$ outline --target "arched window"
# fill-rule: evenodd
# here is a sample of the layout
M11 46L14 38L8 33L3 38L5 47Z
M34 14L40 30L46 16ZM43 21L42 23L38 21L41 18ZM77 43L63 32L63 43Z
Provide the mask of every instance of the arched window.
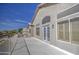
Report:
M42 25L43 24L50 22L50 16L45 16L42 21Z

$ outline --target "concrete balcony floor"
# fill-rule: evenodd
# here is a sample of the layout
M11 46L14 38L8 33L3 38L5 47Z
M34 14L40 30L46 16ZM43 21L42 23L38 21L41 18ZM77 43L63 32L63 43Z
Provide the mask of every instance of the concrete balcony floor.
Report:
M15 47L14 48L13 53L12 51L12 55L67 55L67 53L66 53L54 48L55 47L51 47L50 44L46 43L48 44L46 44L42 41L33 37L26 38L22 38L22 37L18 39Z

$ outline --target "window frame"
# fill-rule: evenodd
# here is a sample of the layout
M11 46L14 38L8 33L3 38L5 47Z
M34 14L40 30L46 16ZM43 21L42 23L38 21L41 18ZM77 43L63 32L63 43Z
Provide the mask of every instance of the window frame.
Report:
M64 43L73 44L73 45L79 46L79 43L72 42L72 25L71 25L71 22L77 21L75 20L77 17L73 17L73 18L67 19L69 23L69 42L68 41L60 40L58 39L58 22L62 22L62 21L59 21L57 22L57 41L64 42ZM77 20L78 22L79 20ZM79 17L78 17L79 18ZM64 21L64 20L63 21Z
M39 36L40 36L40 27L36 27L36 35Z
M70 35L71 37L70 32L70 22L68 18L67 20L65 20L57 22L57 40L63 42L70 44L71 44L70 41L71 43ZM64 31L65 27L65 21L67 21L69 25L68 27L69 29L68 28L69 32L69 41L65 40L65 29ZM62 24L63 22L63 35L64 33L63 37L64 39L63 40L58 38L60 37L58 36L59 34L58 30L59 32L59 26L58 28L59 24Z
M51 21L51 17L49 16L45 16L42 20L42 24L45 24L50 22Z
M79 42L73 40L75 39L72 39L73 37L72 38L73 33L72 35L73 31L72 33L72 22L74 22L79 21L79 17L75 17L75 18L70 19L70 23L71 27L70 26L71 29L71 43L74 44L79 45Z

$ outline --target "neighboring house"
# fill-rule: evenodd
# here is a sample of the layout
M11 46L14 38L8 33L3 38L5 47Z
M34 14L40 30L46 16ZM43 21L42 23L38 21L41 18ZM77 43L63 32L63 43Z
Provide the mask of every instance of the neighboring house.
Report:
M28 33L27 28L23 28L22 35L23 33L23 37L27 37L28 35L27 36Z
M79 4L73 3L55 3L49 4L51 3L45 3L47 4L43 4L39 5L36 11L32 21L32 26L30 32L32 31L33 36L40 39L41 40L42 40L56 46L60 48L68 51L75 54L79 54Z
M28 24L28 25L25 31L26 31L29 37L34 36L33 32L34 32L33 28L34 30L34 25L30 24Z

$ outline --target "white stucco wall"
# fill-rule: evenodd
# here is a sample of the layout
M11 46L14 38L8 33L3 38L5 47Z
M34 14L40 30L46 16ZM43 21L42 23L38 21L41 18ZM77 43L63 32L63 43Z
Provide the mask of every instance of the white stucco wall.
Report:
M49 24L50 26L50 43L57 46L61 48L69 51L73 53L78 54L79 54L79 53L77 53L77 51L79 48L79 47L72 44L71 44L64 42L58 40L57 35L57 22L62 20L64 19L57 19L57 14L72 7L76 5L75 3L71 3L69 4L65 3L67 4L64 3L60 4L56 4L48 7L42 8L39 10L37 14L35 19L34 20L33 24L35 25L39 24L39 25L34 27L34 36L41 39L42 41L44 37L43 33L44 35L43 30L43 26ZM51 21L50 22L43 25L42 23L42 19L47 15L51 17ZM40 26L38 27L40 27L40 36L37 36L36 33L36 27ZM52 28L52 24L54 24L54 29ZM77 16L79 13L76 15ZM72 17L75 15L71 16ZM76 49L76 48L77 48L78 49ZM72 50L71 51L71 49L72 49Z

